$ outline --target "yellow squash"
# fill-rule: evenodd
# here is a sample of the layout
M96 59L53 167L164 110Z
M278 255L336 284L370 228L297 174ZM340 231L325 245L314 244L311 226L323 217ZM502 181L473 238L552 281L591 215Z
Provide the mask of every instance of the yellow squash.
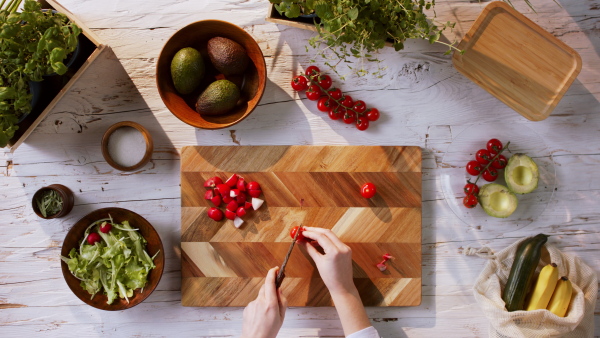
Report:
M570 282L567 277L563 276L558 282L551 299L548 305L547 309L555 314L560 317L565 317L567 311L571 300L572 290L572 286Z
M558 270L556 264L552 263L545 266L540 272L534 290L526 307L526 311L530 311L540 309L546 309L554 291L558 281Z

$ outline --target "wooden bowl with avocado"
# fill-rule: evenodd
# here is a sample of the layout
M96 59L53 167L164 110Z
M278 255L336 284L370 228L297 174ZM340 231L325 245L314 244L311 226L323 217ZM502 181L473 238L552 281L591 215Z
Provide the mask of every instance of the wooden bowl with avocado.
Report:
M260 48L252 36L236 25L221 20L203 20L188 25L176 32L165 44L159 56L156 71L156 80L159 93L167 108L180 120L194 127L205 129L217 129L230 127L246 118L258 104L264 92L267 77L264 57ZM194 48L197 53L189 49Z

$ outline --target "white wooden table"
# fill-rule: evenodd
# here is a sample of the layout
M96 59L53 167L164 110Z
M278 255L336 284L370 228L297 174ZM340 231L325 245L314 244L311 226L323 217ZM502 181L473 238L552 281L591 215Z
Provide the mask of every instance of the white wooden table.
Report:
M269 145L312 144L415 145L423 148L423 296L421 306L404 308L368 308L368 315L384 337L486 337L488 323L472 297L472 285L485 263L483 259L461 256L464 247L486 245L498 251L521 237L539 233L553 235L549 241L569 254L578 255L598 272L600 268L600 50L600 0L558 0L562 8L550 0L532 0L538 14L533 13L521 0L514 0L518 10L581 53L584 69L551 116L543 122L529 122L460 74L452 66L450 57L441 55L446 48L421 41L410 41L402 53L387 49L380 55L388 68L383 78L351 78L342 83L335 76L333 81L345 91L376 106L384 116L366 132L323 117L309 101L293 92L289 86L290 78L308 65L314 51L305 52L304 45L312 33L263 21L269 4L266 0L234 0L222 1L62 0L62 4L80 18L115 52L104 54L15 153L0 155L0 336L98 336L102 335L236 337L241 333L242 308L188 308L180 306L180 229L179 150L185 145ZM472 123L484 123L492 136L498 135L493 123L500 120L525 124L544 137L556 163L558 188L545 212L532 224L519 231L506 233L501 227L468 227L455 217L443 197L439 180L441 157L454 136ZM177 29L201 19L221 19L240 25L257 39L265 56L269 77L262 103L248 119L230 129L213 131L197 130L177 120L163 105L155 87L155 62L163 44ZM59 254L63 238L74 222L94 209L115 205L135 211L147 218L161 234L167 259L163 277L155 292L144 303L124 312L104 312L85 305L71 293L61 275ZM124 119L139 122L151 131L156 146L152 161L139 172L125 173L114 170L103 160L100 150L100 137L109 126ZM289 308L279 337L343 337L334 308ZM65 184L75 192L75 208L66 218L43 221L32 212L30 198L39 187L55 183ZM456 20L458 37L465 33L486 3L440 0L435 8L441 21ZM596 305L595 332L600 335L600 308Z

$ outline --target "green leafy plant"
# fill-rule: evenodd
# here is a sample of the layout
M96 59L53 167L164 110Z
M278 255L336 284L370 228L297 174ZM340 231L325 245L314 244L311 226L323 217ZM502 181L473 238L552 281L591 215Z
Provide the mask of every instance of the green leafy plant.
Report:
M60 195L54 190L45 190L41 194L36 200L37 205L40 212L44 217L46 217L54 215L61 211L63 206L63 201Z
M17 124L19 117L28 114L31 110L31 95L28 81L42 81L42 76L54 73L61 75L66 74L67 68L63 62L67 56L75 50L81 30L78 26L70 22L65 15L42 10L40 4L33 0L25 0L22 11L16 12L24 0L1 0L0 5L0 147L5 147L18 128Z

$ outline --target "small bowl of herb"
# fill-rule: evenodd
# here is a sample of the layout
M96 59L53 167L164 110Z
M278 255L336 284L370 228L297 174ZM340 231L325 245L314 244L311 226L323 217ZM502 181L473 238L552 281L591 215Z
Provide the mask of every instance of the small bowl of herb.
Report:
M74 203L74 196L70 189L65 186L58 184L54 184L40 189L34 194L32 201L32 207L35 213L40 217L46 219L60 218L67 215L72 210Z

